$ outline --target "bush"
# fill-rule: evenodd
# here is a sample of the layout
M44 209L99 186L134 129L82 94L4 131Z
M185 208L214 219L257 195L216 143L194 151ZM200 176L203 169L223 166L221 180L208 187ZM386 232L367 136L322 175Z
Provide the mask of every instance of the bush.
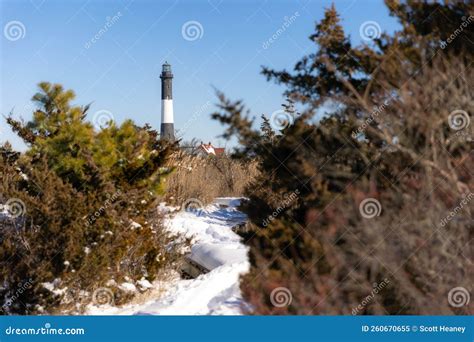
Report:
M288 122L282 132L269 134L268 127L262 133L254 131L241 103L222 99L221 111L214 114L215 118L227 125L229 134L236 134L243 145L239 152L256 154L261 162L261 174L247 189L248 202L242 207L250 219L248 230L242 234L250 248L251 271L241 278L241 289L255 314L469 314L472 308L468 300L461 305L453 305L452 290L462 286L471 294L469 242L472 238L472 167L472 127L469 123L474 108L470 94L473 85L472 52L461 38L444 51L444 55L433 59L432 48L448 34L438 14L429 16L435 6L445 15L459 19L470 16L466 5L461 3L437 4L418 3L398 4L390 1L390 10L402 20L404 30L393 37L384 36L374 42L375 47L353 48L341 28L334 8L328 9L312 38L318 45L318 50L296 64L294 73L264 69L264 74L286 85L288 95L303 106L304 113L297 117L287 109ZM337 104L337 109L318 122L312 119L320 105L329 103ZM472 35L472 27L464 33Z
M24 124L9 117L8 122L30 147L24 154L14 153L7 144L1 150L0 169L2 176L0 187L1 201L7 214L0 218L0 227L2 234L0 279L3 285L0 294L5 300L1 309L3 313L76 312L96 298L96 291L108 286L114 303L120 304L130 297L116 287L122 281L134 283L143 278L151 281L164 278L178 259L180 246L163 228L156 209L159 196L163 195L163 179L171 172L167 160L175 147L159 142L156 133L147 126L138 127L128 120L119 127L112 122L97 132L85 119L88 107L72 107L69 103L74 97L73 91L64 91L60 85L40 83L41 92L32 98L40 105L31 122Z

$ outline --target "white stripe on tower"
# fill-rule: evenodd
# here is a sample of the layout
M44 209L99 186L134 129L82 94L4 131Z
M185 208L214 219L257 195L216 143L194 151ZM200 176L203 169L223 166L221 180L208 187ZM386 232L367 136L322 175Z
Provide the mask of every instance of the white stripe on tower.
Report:
M161 125L160 138L168 140L173 141L175 140L174 133L174 115L173 110L172 87L172 83L173 75L171 71L171 67L166 61L162 68L162 72L160 76L161 80L162 92L162 98L161 121Z
M162 99L161 121L163 123L174 123L173 104L173 100L171 99Z

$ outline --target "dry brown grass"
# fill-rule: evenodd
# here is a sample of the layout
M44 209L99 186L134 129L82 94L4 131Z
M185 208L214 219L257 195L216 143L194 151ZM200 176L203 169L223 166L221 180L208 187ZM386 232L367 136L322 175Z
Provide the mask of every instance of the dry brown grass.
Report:
M172 203L180 205L189 199L193 198L205 203L210 203L215 197L234 196L242 196L245 188L258 174L257 161L238 161L233 159L226 155L215 157L195 156L182 152L175 155L176 161L176 170L167 178L167 199Z

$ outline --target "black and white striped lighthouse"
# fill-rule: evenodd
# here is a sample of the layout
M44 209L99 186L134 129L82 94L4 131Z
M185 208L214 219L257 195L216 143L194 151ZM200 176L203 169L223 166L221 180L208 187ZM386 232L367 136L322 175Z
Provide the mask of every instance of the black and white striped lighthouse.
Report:
M171 71L171 65L166 62L162 67L162 72L160 76L161 80L162 103L161 106L161 130L160 135L162 139L173 141L175 140L174 131L173 101L172 96L172 83L173 75Z

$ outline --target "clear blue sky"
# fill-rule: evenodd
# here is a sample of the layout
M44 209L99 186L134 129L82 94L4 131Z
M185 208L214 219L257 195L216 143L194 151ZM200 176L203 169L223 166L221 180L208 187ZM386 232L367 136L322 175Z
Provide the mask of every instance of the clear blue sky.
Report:
M315 21L322 18L324 9L331 5L331 1L290 0L286 1L214 0L163 1L127 0L112 1L98 0L81 1L39 0L1 0L0 18L2 29L0 59L1 88L0 93L0 113L4 115L13 110L14 116L30 119L32 109L31 98L39 81L60 83L76 92L76 104L93 103L89 116L100 110L110 111L118 122L130 117L140 124L148 123L159 129L160 119L160 78L161 64L166 60L171 64L175 75L173 91L176 129L180 130L185 140L195 137L204 141L220 142L216 138L223 130L219 123L212 121L209 115L215 108L216 99L213 86L235 99L243 99L255 116L281 109L283 87L267 82L260 73L262 64L279 69L292 68L297 60L315 49L308 37L314 30ZM355 43L361 42L359 28L365 21L376 21L383 31L391 32L398 27L395 19L388 16L388 11L382 1L374 0L335 1L345 29ZM197 21L202 27L201 35L195 41L183 38L182 29L187 21ZM17 148L22 148L22 144L6 126L4 118L0 116L0 143L8 139ZM296 19L264 50L263 45L297 11ZM13 30L7 34L8 23L20 21L20 39ZM109 18L111 25L105 32L100 33ZM92 42L95 35L100 38Z

